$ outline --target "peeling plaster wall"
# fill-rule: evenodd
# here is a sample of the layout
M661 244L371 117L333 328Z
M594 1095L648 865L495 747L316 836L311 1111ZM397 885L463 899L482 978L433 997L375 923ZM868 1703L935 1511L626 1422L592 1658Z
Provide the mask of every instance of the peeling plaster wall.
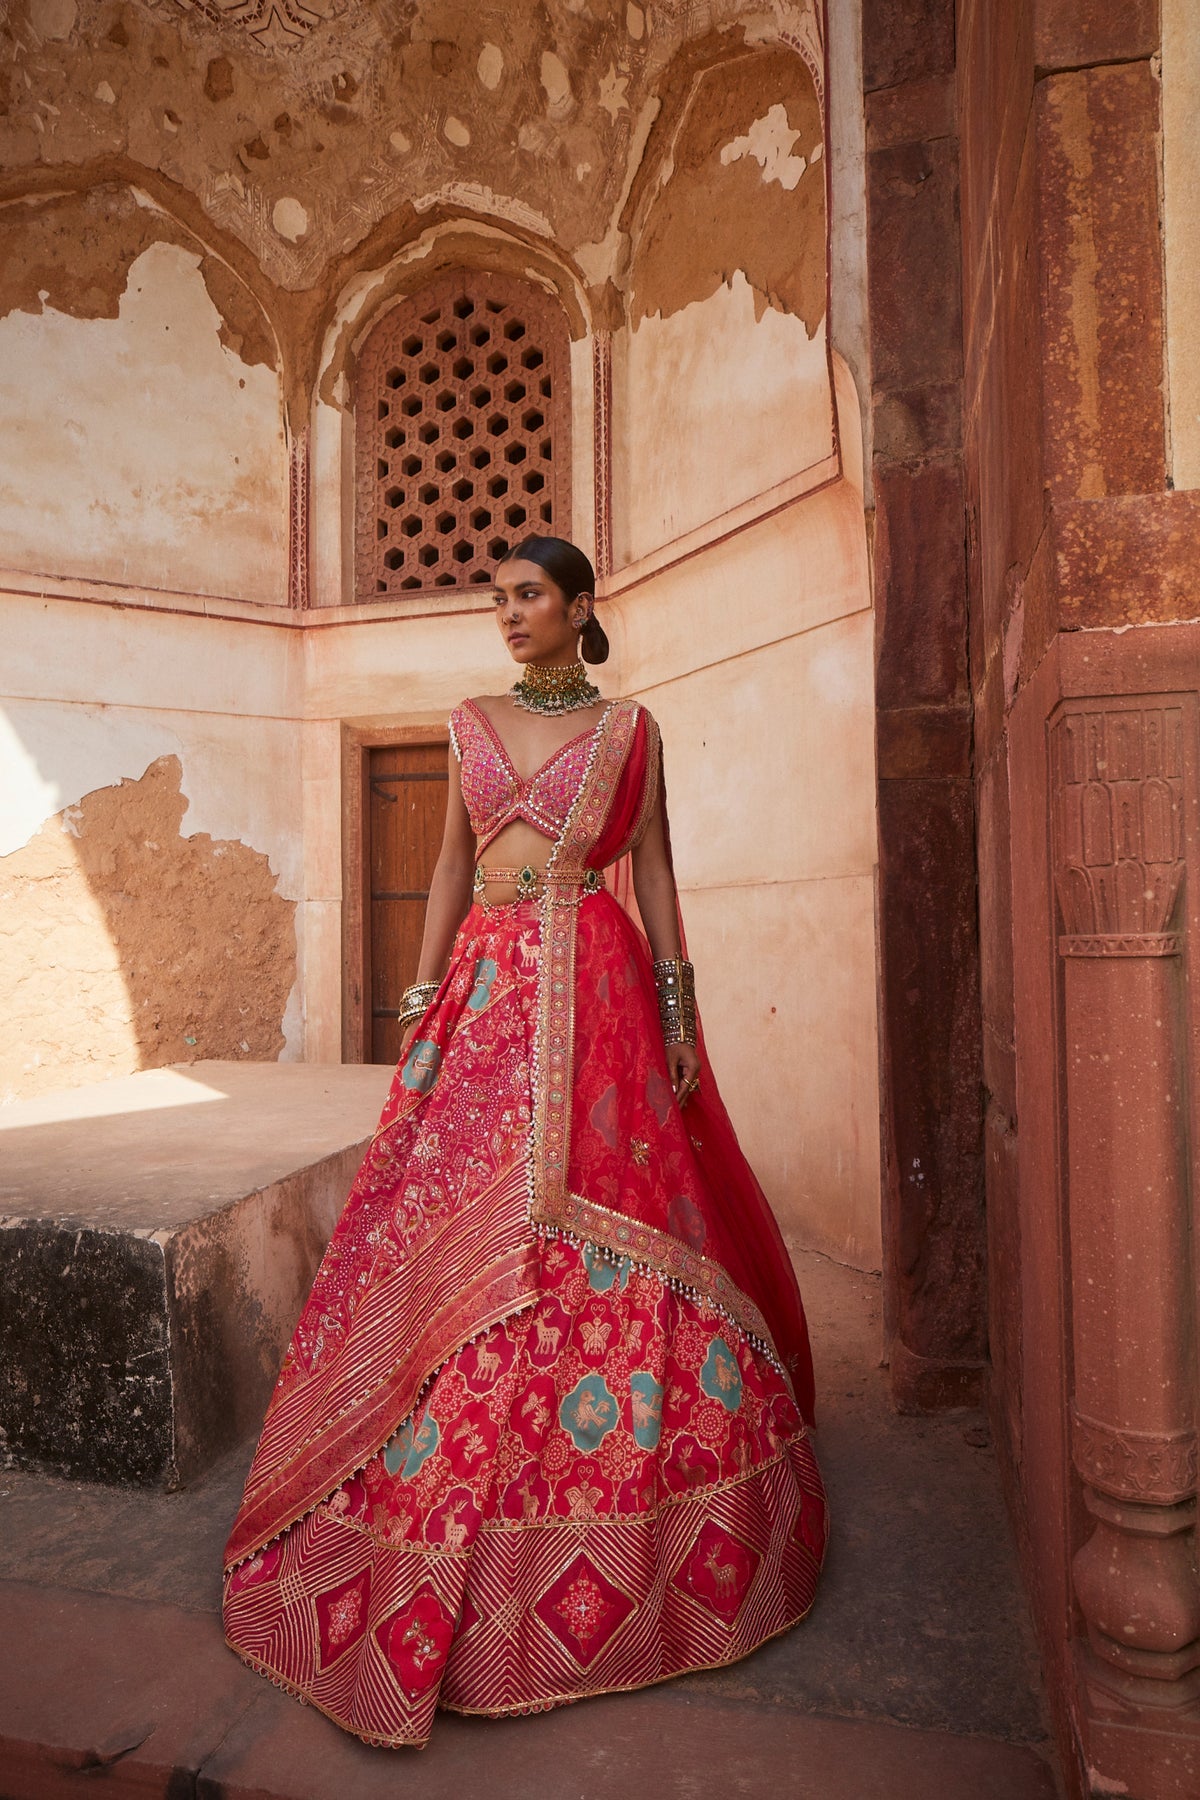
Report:
M278 895L267 857L237 842L180 832L187 801L180 791L181 761L169 755L151 763L140 780L94 790L47 822L28 844L0 861L0 987L6 998L0 1061L0 1095L7 1098L148 1067L211 1058L275 1059L283 1047L282 1016L295 976L294 904Z
M118 182L101 182L79 193L55 193L42 198L31 194L0 208L0 318L15 310L37 314L48 308L78 319L118 319L132 264L151 246L163 242L199 252L199 271L217 313L219 340L246 364L277 368L277 349L264 313L249 289L219 257L205 252L188 231L142 193Z
M810 336L825 313L826 286L824 146L820 105L811 75L789 50L761 50L720 62L697 76L677 128L662 147L666 154L639 220L633 264L632 321L635 327L650 313L669 314L716 291L740 267L756 296L758 312L768 305L804 320Z
M31 310L11 310L0 321L0 496L0 567L273 603L286 600L286 474L278 378L263 362L246 362L222 341L222 319L213 303L194 251L156 241L134 256L118 294L116 317L108 312L120 270L106 291L93 282L69 297L50 270L34 271L48 300L24 298ZM53 308L54 293L89 312L77 319ZM26 272L27 244L17 243L11 253ZM102 258L113 247L103 237L95 254Z
M304 931L299 645L276 629L3 596L5 640L0 726L0 1100L202 1055L294 1058L304 1053L302 998ZM59 648L67 641L74 652L64 665Z
M639 559L820 462L832 452L832 411L823 323L810 340L802 321L771 309L756 322L754 297L740 270L728 286L668 317L645 319L636 332L620 334L614 343L615 440L614 533L618 565Z
M313 287L330 263L397 226L408 236L417 220L447 197L461 211L497 214L542 231L569 251L606 239L648 106L655 109L664 81L690 80L691 66L671 71L680 49L724 33L732 44L751 32L784 32L816 68L822 64L821 39L813 7L780 0L769 9L730 0L694 7L645 7L622 0L558 0L528 8L494 0L395 0L372 8L341 0L242 9L226 20L193 0L14 0L0 24L0 116L5 136L3 166L15 172L130 162L195 199L194 216L243 244L272 282L294 294Z
M826 213L821 111L812 78L796 55L763 49L700 72L675 123L650 142L633 203L630 324L614 341L614 509L618 562L636 559L820 462L831 453L833 416L826 337Z

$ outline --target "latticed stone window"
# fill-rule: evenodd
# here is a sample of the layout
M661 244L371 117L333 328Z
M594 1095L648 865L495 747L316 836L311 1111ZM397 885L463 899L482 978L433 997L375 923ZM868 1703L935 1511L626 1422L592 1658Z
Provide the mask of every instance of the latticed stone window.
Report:
M521 538L535 532L570 535L569 348L565 314L549 294L493 272L457 271L442 276L386 313L369 334L358 357L356 381L356 598L361 602L429 590L488 584L497 559Z

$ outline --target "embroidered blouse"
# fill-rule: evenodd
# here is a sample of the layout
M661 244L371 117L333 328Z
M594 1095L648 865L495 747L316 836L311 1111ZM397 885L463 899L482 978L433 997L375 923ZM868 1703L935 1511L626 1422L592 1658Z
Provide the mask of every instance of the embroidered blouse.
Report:
M527 779L518 775L500 738L484 711L468 699L453 710L449 722L451 741L461 767L461 786L471 826L478 840L480 854L508 824L522 819L553 841L559 837L586 772L598 729L592 725L559 748Z

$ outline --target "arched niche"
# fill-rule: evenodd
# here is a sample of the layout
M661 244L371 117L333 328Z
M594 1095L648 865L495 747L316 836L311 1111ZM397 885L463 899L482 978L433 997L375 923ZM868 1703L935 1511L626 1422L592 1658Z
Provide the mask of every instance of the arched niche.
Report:
M624 278L628 324L614 339L614 507L617 561L633 561L837 454L836 423L826 326L829 269L825 141L821 98L810 66L787 45L748 50L722 42L697 66L693 58L664 77L660 122L650 139L621 222L631 246ZM670 466L655 451L660 438L673 444Z
M73 189L13 197L1 210L0 358L6 370L6 426L0 451L0 485L8 498L0 511L0 563L10 568L122 587L280 604L286 600L286 463L278 341L258 299L220 252L154 196L121 180L86 181Z
M400 538L406 518L420 521L414 542L425 542L426 515L453 520L446 537L487 557L494 542L548 526L588 548L594 543L594 521L589 499L594 414L589 314L581 275L544 244L527 242L490 225L448 217L401 251L382 269L357 274L338 298L326 333L311 411L310 547L313 606L372 605L414 611L478 606L480 555L465 557L466 581L441 579L453 568L428 565L432 578L412 588L407 562L389 573L375 570L370 548L386 541L379 535L380 512L397 513ZM439 440L407 471L400 465L418 449L382 442L393 422L378 417L381 400L391 408L391 396L374 388L401 372L410 391L404 343L421 339L422 353L413 353L414 388L434 387L470 445L496 441L504 468L534 466L530 453L506 462L504 452L537 442L543 485L535 492L489 494L486 468L481 493L454 493L455 483L480 486L469 460L444 467L451 450ZM436 345L439 332L456 335L452 318L434 325L431 357L424 357L423 316L448 298L501 307L501 328L524 322L527 342L538 337L544 360L536 370L501 370L506 386L532 373L537 390L518 397L519 412L504 410L510 398L494 385L487 361L500 347L466 344L444 354ZM381 434L368 433L360 397L370 389ZM416 481L417 511L407 508L406 474ZM390 509L375 505L395 488L406 496ZM520 422L531 411L543 412L543 427ZM508 519L513 506L524 506L526 520ZM472 362L471 372L457 377L455 363ZM498 414L506 423L493 434L488 421ZM435 369L433 382L421 383L422 367ZM490 399L473 404L471 395L486 388ZM490 513L488 522L472 525L472 514ZM391 516L387 517L387 548L393 548ZM474 350L487 351L476 370ZM539 448L550 437L549 457ZM549 377L551 394L540 392Z

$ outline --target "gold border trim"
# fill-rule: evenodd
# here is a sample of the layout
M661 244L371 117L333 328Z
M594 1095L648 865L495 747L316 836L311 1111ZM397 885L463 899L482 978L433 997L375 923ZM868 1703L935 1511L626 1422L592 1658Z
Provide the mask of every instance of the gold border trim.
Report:
M755 1303L733 1282L721 1265L708 1259L676 1237L568 1191L562 1200L559 1217L547 1224L537 1221L542 1235L560 1235L593 1245L616 1260L627 1259L644 1272L655 1274L678 1291L683 1289L724 1316L785 1375L764 1316Z
M732 1665L744 1660L806 1620L820 1594L820 1581L832 1535L833 1515L827 1491L822 1483L826 1527L821 1557L816 1564L814 1591L810 1604L784 1625L769 1633L747 1648L713 1663L693 1664L646 1681L545 1697L537 1701L492 1709L457 1707L438 1700L435 1712L484 1717L529 1716L603 1694L634 1692ZM246 1666L301 1703L310 1705L352 1736L375 1748L423 1748L428 1744L431 1732L422 1737L384 1736L364 1734L250 1652L243 1650L225 1634L226 1645ZM580 1522L575 1522L576 1533L580 1530Z
M531 1080L533 1113L530 1135L529 1196L531 1222L552 1222L566 1192L573 1069L576 917L582 894L563 893L552 878L583 876L585 856L599 838L611 798L626 766L635 731L638 708L635 702L613 701L596 726L592 749L576 798L546 866L546 884L540 901L541 945L537 983L537 1012Z

